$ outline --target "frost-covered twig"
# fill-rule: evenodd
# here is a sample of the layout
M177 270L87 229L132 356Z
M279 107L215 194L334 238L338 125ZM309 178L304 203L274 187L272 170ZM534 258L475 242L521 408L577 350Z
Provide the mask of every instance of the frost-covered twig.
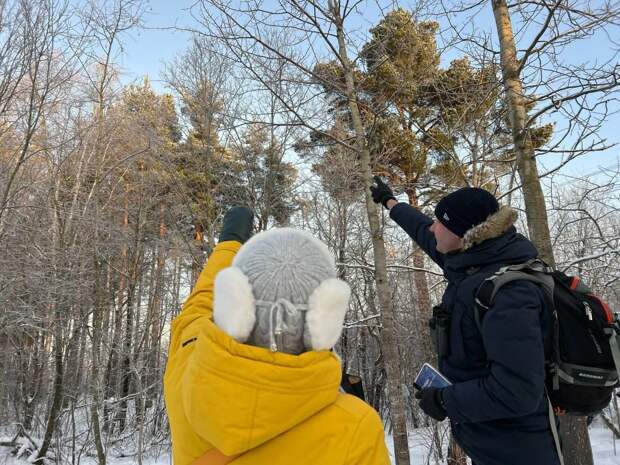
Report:
M358 320L344 324L344 328L350 328L358 326L362 323L363 323L370 320L380 318L380 314L377 314L362 318Z
M574 266L581 263L599 258L611 254L615 254L620 253L620 248L608 250L575 259L571 261L566 264L561 264L557 267L565 271Z
M620 430L618 426L614 424L614 422L610 419L608 415L607 415L603 412L601 412L601 416L604 421L614 434L614 436L618 439L620 439Z
M443 274L441 273L424 268L415 267L411 266L396 264L391 265L387 265L387 270L396 269L400 269L406 271L420 271L438 276L443 276ZM367 265L357 264L353 264L338 262L335 266L342 266L353 269L364 269L374 273L374 267Z

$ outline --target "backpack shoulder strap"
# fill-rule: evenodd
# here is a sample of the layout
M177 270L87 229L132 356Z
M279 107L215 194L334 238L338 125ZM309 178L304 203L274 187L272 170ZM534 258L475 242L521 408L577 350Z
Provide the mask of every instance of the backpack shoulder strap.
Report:
M551 274L553 270L538 259L534 259L521 264L511 265L505 266L501 268L491 276L483 281L479 287L475 295L475 321L480 331L482 328L482 319L487 311L492 305L498 291L507 283L517 280L524 280L532 282L541 286L546 297L551 304L553 303L554 281Z
M604 329L604 331L609 337L611 352L615 367L618 374L620 377L620 315L615 313L613 325L609 327Z

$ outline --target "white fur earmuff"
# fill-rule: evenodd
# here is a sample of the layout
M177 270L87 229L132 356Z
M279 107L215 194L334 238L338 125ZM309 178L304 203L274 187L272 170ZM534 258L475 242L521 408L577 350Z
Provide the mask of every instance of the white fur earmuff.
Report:
M256 320L255 301L251 286L245 274L238 268L233 266L224 269L216 275L214 285L213 315L214 321L217 326L239 342L245 342L251 334Z
M216 276L214 284L213 311L214 322L221 329L236 340L242 343L246 342L251 334L256 322L256 302L247 276L238 267L232 266L219 272ZM310 295L307 306L304 331L304 345L307 350L329 350L336 344L341 334L344 320L348 307L351 291L349 285L343 281L335 278L330 278L323 281Z
M351 293L349 285L343 281L335 278L330 278L322 282L312 293L309 298L305 324L304 339L305 345L314 350L324 350L331 349L336 343L340 336Z

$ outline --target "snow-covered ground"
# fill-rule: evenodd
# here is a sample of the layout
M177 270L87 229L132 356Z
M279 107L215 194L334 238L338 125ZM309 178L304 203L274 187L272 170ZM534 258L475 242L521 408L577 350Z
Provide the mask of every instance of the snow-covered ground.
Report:
M589 430L593 451L595 465L620 465L620 440L615 439L611 430L605 426L601 420L598 419L594 421Z
M589 430L594 456L594 465L620 465L620 441L614 440L613 433L599 420L595 420ZM411 462L412 465L444 465L446 460L440 461L435 457L429 455L429 445L431 441L431 431L424 429L419 429L412 432L409 437ZM30 465L26 459L16 459L9 453L9 449L5 447L0 447L0 465ZM142 465L171 465L170 453L160 453L155 458L146 454L142 461ZM136 465L139 461L135 458L122 458L108 457L108 465ZM79 465L96 465L96 460L91 457L84 457L79 461ZM392 437L387 435L386 440L390 453L393 449ZM445 430L440 433L443 438L443 442L446 442ZM0 441L9 439L0 437Z
M594 455L594 465L620 465L620 440L615 439L613 434L600 418L596 418L589 427L590 435L590 441L592 445L592 451ZM409 437L410 455L410 461L411 465L445 465L446 461L440 461L431 455L429 456L431 437L431 432L423 429L419 429L410 433ZM393 445L391 436L387 436L386 440L392 459L392 463L394 463ZM440 436L444 445L444 450L447 446L447 432L444 424L444 429L440 432Z
M589 430L595 465L620 465L620 440L615 439L611 430L598 418L590 425ZM440 461L431 455L429 456L431 437L431 432L423 429L419 429L411 432L409 437L410 451L410 461L411 465L446 465L446 460ZM390 451L392 461L394 464L393 451L393 444L391 436L386 436L386 442ZM443 440L445 449L447 441L446 436L447 432L444 429L440 434Z

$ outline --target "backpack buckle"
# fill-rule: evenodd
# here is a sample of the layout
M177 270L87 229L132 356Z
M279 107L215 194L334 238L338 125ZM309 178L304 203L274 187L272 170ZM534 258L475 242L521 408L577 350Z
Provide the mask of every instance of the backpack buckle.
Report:
M563 409L558 406L553 406L553 410L556 416L560 416L566 414L566 410Z

